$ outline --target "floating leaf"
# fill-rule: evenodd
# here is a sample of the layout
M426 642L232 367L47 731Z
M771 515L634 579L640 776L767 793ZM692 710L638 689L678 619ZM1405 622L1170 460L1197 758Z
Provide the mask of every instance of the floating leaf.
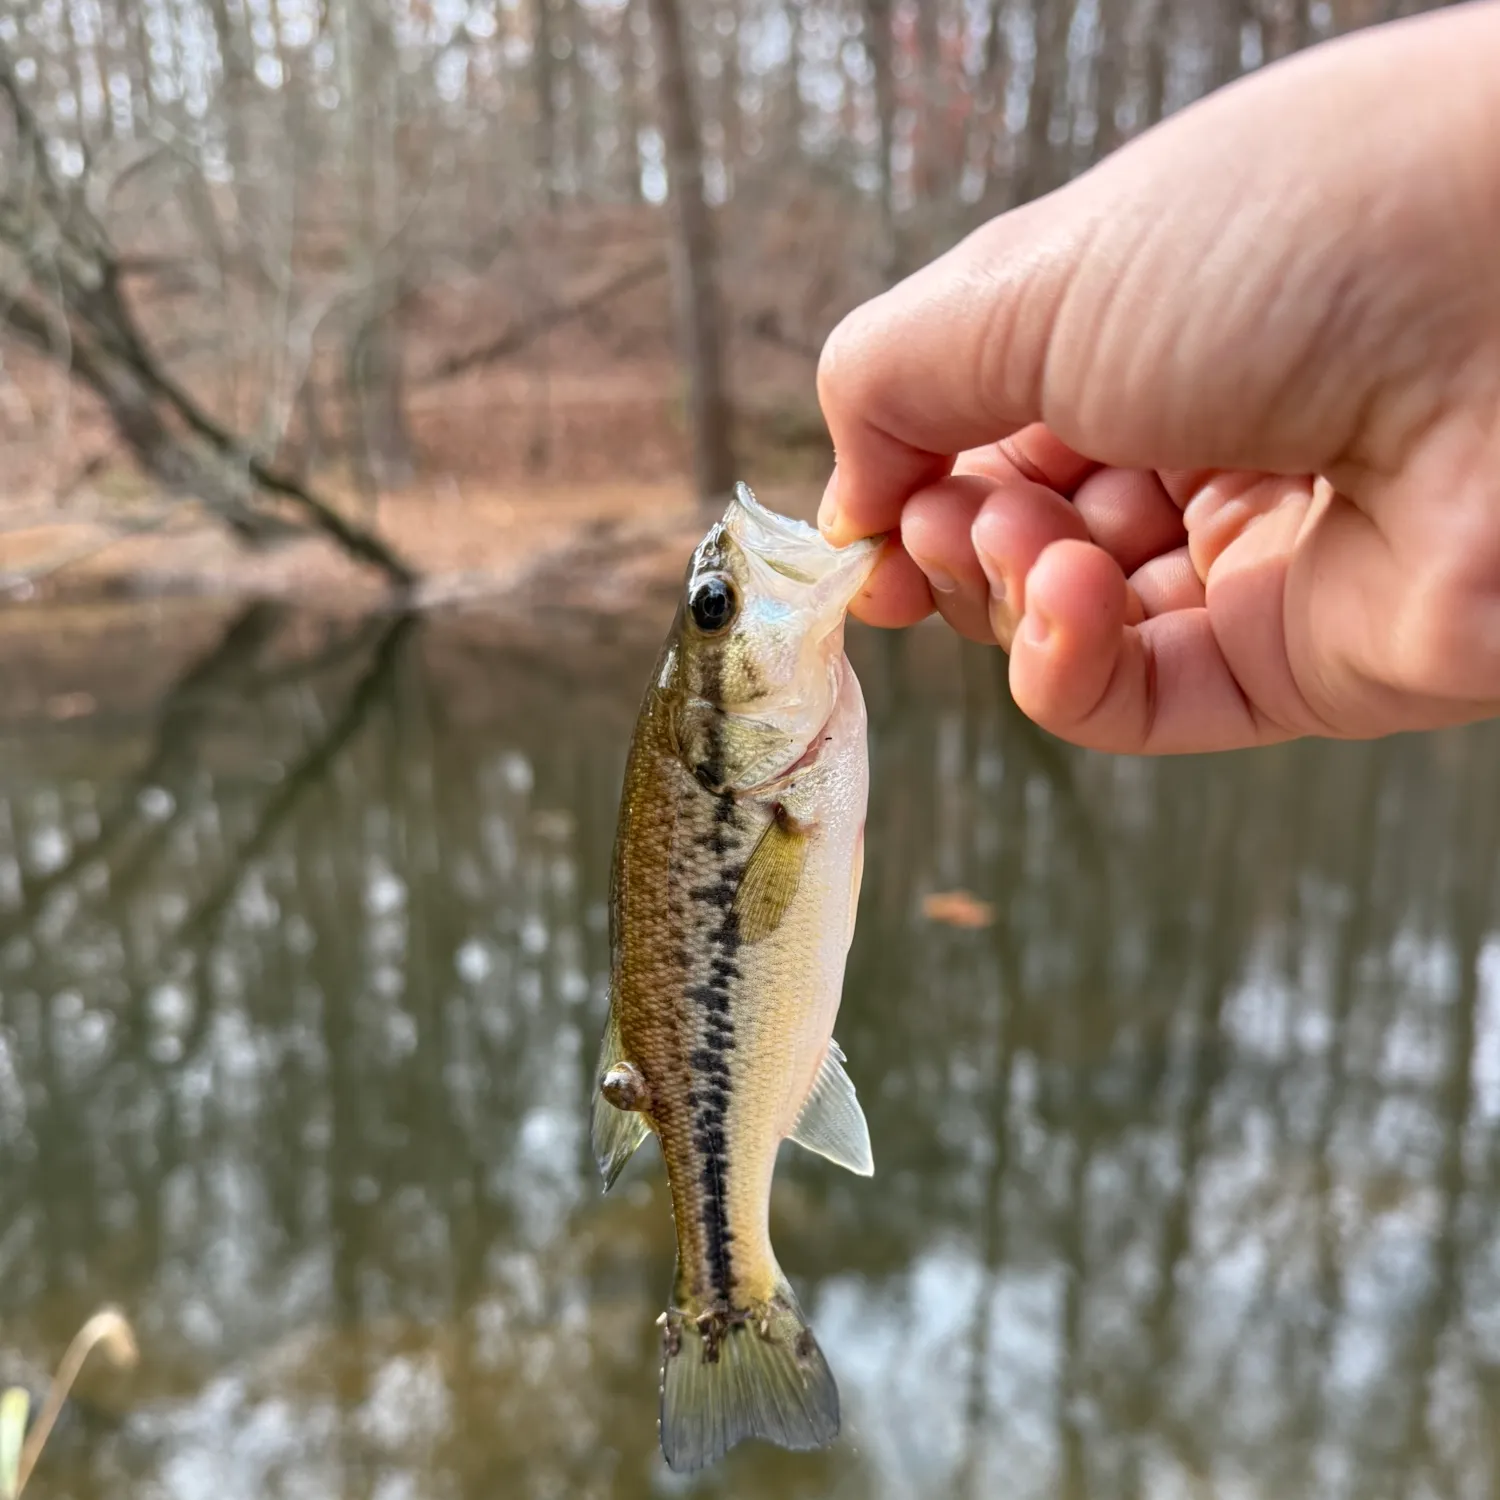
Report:
M996 917L993 905L980 899L968 891L958 890L929 894L922 901L923 914L930 920L959 928L978 929L990 926Z
M46 709L49 717L55 720L68 720L93 714L98 706L93 696L85 692L73 692L56 695L48 699Z

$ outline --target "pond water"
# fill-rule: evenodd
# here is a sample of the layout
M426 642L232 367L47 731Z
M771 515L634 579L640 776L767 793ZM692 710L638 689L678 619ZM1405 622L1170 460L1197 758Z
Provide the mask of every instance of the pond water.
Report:
M794 1456L751 1445L695 1480L668 1475L655 1441L657 1329L673 1262L665 1185L653 1147L602 1197L586 1141L588 1082L605 1005L607 876L620 769L650 650L602 676L579 671L581 646L518 650L472 621L317 621L260 607L225 622L147 706L69 711L77 674L56 666L59 710L0 719L0 1334L6 1355L47 1367L95 1305L119 1301L136 1321L146 1358L129 1380L96 1378L71 1436L43 1459L36 1496L200 1498L447 1497L983 1497L1030 1499L1491 1496L1500 1488L1500 933L1495 883L1499 739L1494 730L1153 764L1073 753L1025 724L1004 692L1003 660L932 629L851 642L871 710L872 800L861 910L837 1032L869 1116L878 1174L861 1181L788 1146L775 1183L772 1235L842 1386L846 1428L831 1451Z

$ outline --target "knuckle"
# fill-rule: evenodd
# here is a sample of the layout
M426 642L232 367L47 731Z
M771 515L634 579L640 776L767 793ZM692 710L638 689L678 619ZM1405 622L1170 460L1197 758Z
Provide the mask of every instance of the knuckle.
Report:
M1461 700L1492 702L1500 697L1500 536L1495 525L1497 493L1492 477L1493 451L1467 424L1452 424L1433 433L1420 488L1443 495L1442 504L1423 507L1420 525L1402 525L1397 534L1405 579L1392 627L1391 665L1397 686L1409 692Z
M862 371L865 363L862 352L867 345L870 315L867 305L848 313L831 331L824 343L818 360L816 384L819 399L824 408L857 405L861 396Z
M1396 685L1408 692L1454 699L1490 702L1500 698L1500 556L1458 560L1429 569L1411 589L1396 624L1394 662Z

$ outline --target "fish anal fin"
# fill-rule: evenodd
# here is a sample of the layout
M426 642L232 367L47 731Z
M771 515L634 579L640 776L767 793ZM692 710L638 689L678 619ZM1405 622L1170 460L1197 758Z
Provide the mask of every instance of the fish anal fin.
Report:
M754 943L767 937L779 927L797 893L806 861L810 830L778 805L774 816L751 853L735 897L734 910L738 920L738 934L743 942Z
M843 1065L844 1056L836 1041L830 1040L828 1049L789 1139L857 1175L870 1176L875 1172L868 1126L851 1080Z
M864 866L865 848L865 825L862 821L859 828L852 859L849 907L849 932L848 943L852 944L858 912Z
M674 1472L693 1472L713 1463L744 1439L757 1438L787 1450L804 1451L827 1447L841 1429L837 1384L789 1285L783 1279L768 1304L740 1313L713 1312L697 1318L675 1309L663 1319L664 1355L661 1386L660 1435L663 1455Z
M595 1074L591 1129L592 1147L607 1193L626 1164L650 1133L648 1118L636 1104L616 1102L631 1099L647 1102L645 1081L638 1069L625 1059L614 1007L611 1002Z

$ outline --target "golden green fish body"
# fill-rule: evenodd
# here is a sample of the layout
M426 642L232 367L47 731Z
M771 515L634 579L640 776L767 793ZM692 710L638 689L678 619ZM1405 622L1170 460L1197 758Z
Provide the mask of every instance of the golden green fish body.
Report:
M677 1231L678 1263L672 1304L665 1317L661 1442L674 1468L696 1468L752 1434L789 1447L822 1446L839 1430L837 1388L769 1244L769 1197L778 1147L789 1136L861 1173L872 1171L867 1131L832 1036L860 882L868 772L863 699L842 647L843 610L868 570L873 549L842 554L741 497L696 553L679 615L643 705L626 769L611 891L612 1009L601 1055L594 1142L608 1183L649 1129L656 1134L666 1163ZM720 587L733 597L704 603L704 591Z
M673 754L661 704L648 705L628 771L616 876L619 949L614 991L623 1053L649 1081L649 1123L660 1140L671 1182L680 1253L679 1305L695 1314L710 1306L749 1307L768 1302L778 1282L767 1230L770 1185L777 1149L791 1132L831 1040L853 910L866 791L863 705L852 669L845 668L846 687L818 758L764 794L709 793ZM745 942L734 901L754 852L769 832L775 838L790 819L806 843L797 889L773 933Z

